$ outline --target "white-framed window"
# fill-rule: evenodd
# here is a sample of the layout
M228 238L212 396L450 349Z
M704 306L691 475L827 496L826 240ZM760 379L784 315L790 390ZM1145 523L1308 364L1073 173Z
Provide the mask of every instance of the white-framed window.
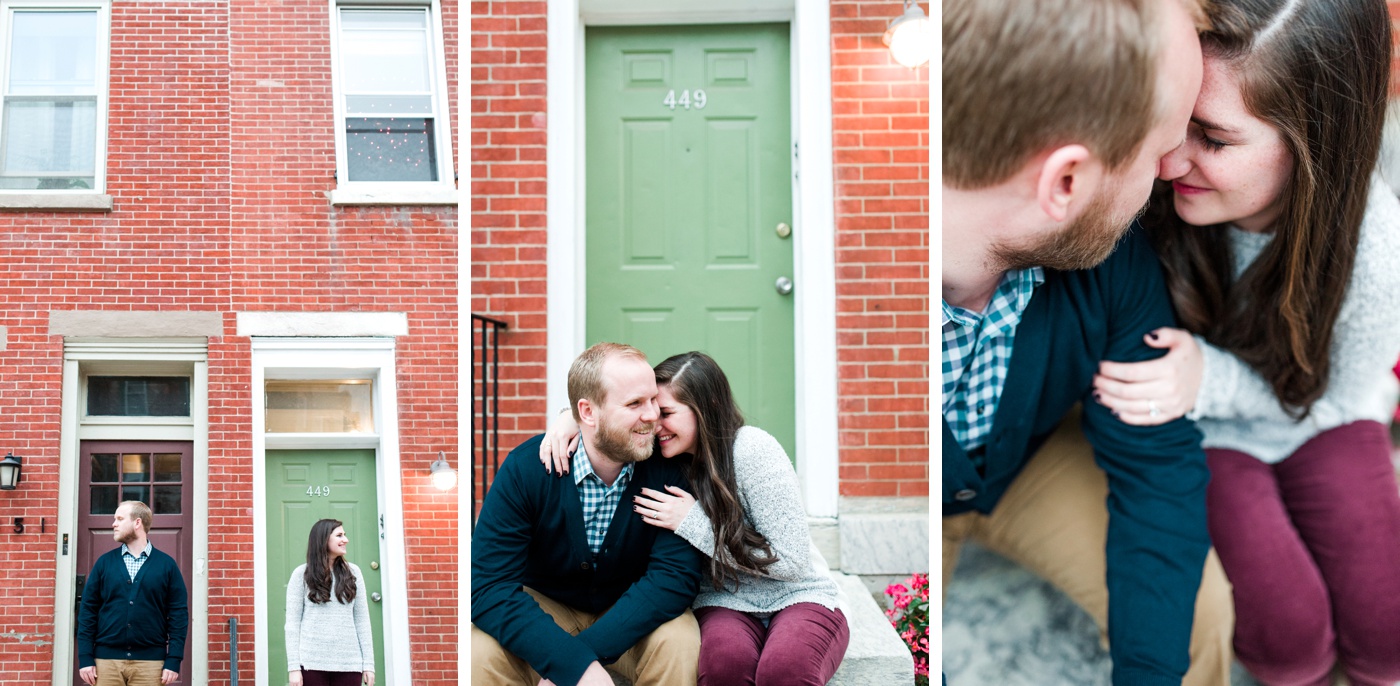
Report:
M105 2L55 2L51 0L0 0L0 194L65 194L100 193L104 191L108 76L109 3Z
M412 2L392 0L371 4L358 0L331 0L333 39L333 62L337 163L337 191L343 199L363 201L441 197L455 199L456 186L453 169L444 46L439 0Z

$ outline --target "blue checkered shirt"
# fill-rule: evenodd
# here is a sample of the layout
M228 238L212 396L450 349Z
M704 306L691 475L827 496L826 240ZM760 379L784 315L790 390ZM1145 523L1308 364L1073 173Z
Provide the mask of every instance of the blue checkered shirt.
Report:
M982 467L979 448L983 446L992 427L996 406L1004 386L1012 354L1016 327L1037 286L1044 282L1044 269L1035 267L1006 273L993 295L985 311L980 313L942 303L943 320L942 329L942 410L944 420L961 446L972 455L976 466Z
M135 577L148 558L154 546L148 539L146 547L139 556L133 554L125 543L122 544L121 549L122 558L128 572L130 581L134 581Z
M633 475L634 464L627 463L611 487L607 486L593 469L581 442L574 454L571 468L582 505L584 526L589 547L594 556L599 552L618 504Z

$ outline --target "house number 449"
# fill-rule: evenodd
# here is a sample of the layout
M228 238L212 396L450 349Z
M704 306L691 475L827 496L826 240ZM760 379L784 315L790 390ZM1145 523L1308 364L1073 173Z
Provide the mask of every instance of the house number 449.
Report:
M702 109L706 106L707 98L705 91L700 89L692 90L681 90L678 97L677 92L675 89L669 91L663 100L663 104L673 111L678 105L688 110L692 108L692 106L696 109Z
M306 495L310 497L328 497L331 490L329 486L316 486L307 488Z

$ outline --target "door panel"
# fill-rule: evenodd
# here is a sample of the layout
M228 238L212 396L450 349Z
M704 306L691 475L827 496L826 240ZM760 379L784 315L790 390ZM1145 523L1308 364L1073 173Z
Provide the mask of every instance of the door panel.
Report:
M316 521L323 518L342 520L349 542L345 559L361 568L367 588L359 589L367 597L373 631L377 684L387 684L383 650L382 604L370 595L382 593L380 573L384 562L380 557L378 514L375 474L375 452L371 450L312 450L284 451L268 450L267 455L267 485L268 559L269 675L271 684L286 684L285 616L287 583L293 570L306 561L309 532Z
M85 580L95 560L103 554L120 546L113 538L112 528L113 516L120 501L139 500L151 507L153 519L148 538L158 549L172 556L181 570L188 594L192 588L193 474L193 445L189 442L82 441L80 448L80 477L76 566L80 576ZM187 634L185 654L178 684L188 684L193 652L191 643L192 627ZM77 675L76 642L74 648L74 684L82 683ZM78 589L74 612L74 618L82 590Z
M586 33L586 232L587 344L608 340L630 343L643 350L654 364L671 355L699 348L723 366L748 421L769 431L795 456L795 381L793 296L780 294L774 286L779 277L793 278L792 240L775 230L779 223L792 224L791 189L788 24L679 27L591 27Z

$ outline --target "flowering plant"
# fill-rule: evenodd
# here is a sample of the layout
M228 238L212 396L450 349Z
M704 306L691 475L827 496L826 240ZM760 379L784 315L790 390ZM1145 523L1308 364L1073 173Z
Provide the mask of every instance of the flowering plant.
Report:
M902 639L912 652L915 668L915 686L929 686L929 582L927 574L914 574L902 584L892 584L885 589L885 595L892 597L894 607L885 612Z

